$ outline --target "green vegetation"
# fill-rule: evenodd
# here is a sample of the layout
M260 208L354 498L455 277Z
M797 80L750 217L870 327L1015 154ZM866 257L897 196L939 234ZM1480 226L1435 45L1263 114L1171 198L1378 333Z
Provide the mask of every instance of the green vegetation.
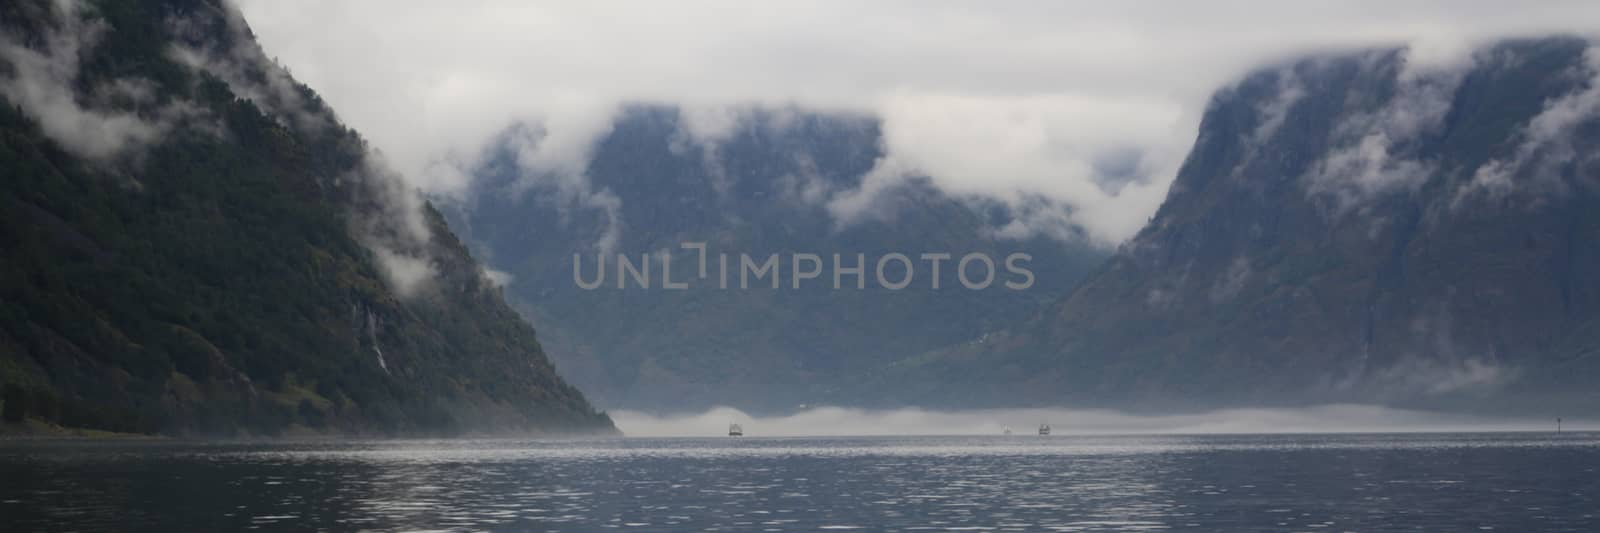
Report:
M30 416L72 427L143 433L272 434L308 427L342 433L441 434L468 432L612 431L609 420L555 374L529 327L517 318L431 207L420 214L433 237L423 245L437 274L426 291L402 299L385 282L373 252L356 237L357 228L377 222L379 231L397 231L376 188L366 164L366 143L338 122L308 88L294 88L305 98L276 118L211 73L174 63L172 20L226 21L215 1L174 0L161 2L101 1L84 13L107 26L100 43L84 50L76 84L85 96L118 80L141 80L154 86L155 101L111 106L152 121L159 103L186 102L200 110L193 119L136 153L109 162L78 157L42 130L34 111L0 97L0 320L0 380L17 384ZM23 2L2 8L7 36L38 35L51 28L49 2ZM193 25L187 37L207 46L234 46L243 33L223 23ZM284 113L321 117L323 127L297 127ZM279 67L264 63L245 67L247 77L265 79Z
M18 423L24 421L28 413L28 399L25 389L15 384L5 384L3 391L3 398L0 398L0 419L10 423Z

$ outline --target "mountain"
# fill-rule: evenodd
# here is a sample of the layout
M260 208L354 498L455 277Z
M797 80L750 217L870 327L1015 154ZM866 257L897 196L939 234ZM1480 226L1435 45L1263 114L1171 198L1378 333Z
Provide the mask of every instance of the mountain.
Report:
M638 104L622 110L576 169L549 170L538 165L547 134L536 126L513 126L473 165L474 184L464 197L441 201L447 216L485 262L508 276L507 294L540 330L559 369L607 406L660 411L730 405L753 411L784 411L803 404L871 405L884 391L857 388L860 379L899 359L982 338L986 332L1018 323L1069 289L1108 254L1078 235L1002 234L1019 216L1000 202L946 195L924 178L881 190L869 214L843 224L829 203L859 188L882 156L880 123L872 116L781 107L746 107L712 118L671 106ZM957 280L957 261L974 252L993 260L997 279L984 290L968 290ZM912 262L911 283L895 291L879 282L877 263L895 252ZM618 288L617 253L635 265L650 262L652 288ZM779 288L765 278L740 285L741 256L759 263L777 254ZM794 288L794 260L813 253L821 264L821 275ZM1016 252L1032 256L1013 265L1031 271L1034 283L1023 291L1002 285L1027 281L1007 269L1004 260ZM588 290L574 279L574 256L584 283L596 281L598 260L605 258L605 283ZM862 276L843 273L834 289L834 253L846 269L864 263ZM948 253L935 290L932 263L922 253ZM905 276L905 262L889 262L884 273L893 286ZM661 286L664 260L675 280L688 286L675 290ZM729 289L722 288L718 256L728 255ZM682 247L704 242L708 268L702 278L700 249ZM986 267L970 266L969 277L978 281Z
M1168 408L1358 401L1457 409L1480 409L1551 414L1600 400L1600 212L1600 50L1578 38L1552 38L1498 43L1453 62L1415 62L1404 49L1321 56L1259 71L1215 94L1202 121L1196 142L1160 210L1148 226L1070 294L1020 326L994 336L988 344L937 351L872 379L882 383L919 383L926 386L901 398L906 403L1111 405Z
M500 291L432 207L405 186L318 97L264 55L236 10L216 0L76 1L10 1L0 5L0 223L0 381L7 383L6 410L73 427L135 432L268 435L311 431L342 434L423 435L482 433L615 432L610 420L557 375L530 328L503 300Z

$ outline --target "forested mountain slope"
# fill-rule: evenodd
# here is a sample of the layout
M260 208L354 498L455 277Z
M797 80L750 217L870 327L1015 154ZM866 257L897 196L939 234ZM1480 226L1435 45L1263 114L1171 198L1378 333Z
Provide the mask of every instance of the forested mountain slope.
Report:
M10 2L0 4L0 261L0 380L15 386L7 402L25 401L29 415L69 426L122 431L256 435L308 430L352 434L544 433L614 431L609 420L557 375L536 338L433 209L405 186L323 102L264 55L236 10L215 0Z

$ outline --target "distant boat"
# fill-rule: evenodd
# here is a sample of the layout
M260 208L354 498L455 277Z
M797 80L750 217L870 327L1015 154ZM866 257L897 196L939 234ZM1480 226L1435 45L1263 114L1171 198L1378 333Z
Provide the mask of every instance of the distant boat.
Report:
M1051 433L1051 428L1049 424L1041 424L1038 430L1038 434L1041 436L1049 436Z
M1003 432L1003 434L1009 436L1013 434L1013 433L1012 429L1008 427L1004 427Z
M731 437L740 437L744 435L743 430L741 424L730 424L728 431L728 435Z

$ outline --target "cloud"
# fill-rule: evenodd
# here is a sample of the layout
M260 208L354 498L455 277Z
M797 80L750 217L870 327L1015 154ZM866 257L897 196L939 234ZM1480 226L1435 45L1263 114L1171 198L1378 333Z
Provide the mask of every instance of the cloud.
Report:
M339 179L352 184L357 192L350 222L352 233L361 244L373 253L381 274L398 296L408 298L421 293L438 274L434 255L433 234L427 219L425 201L419 193L386 164L381 156L367 152L359 164Z
M593 246L598 253L607 254L615 252L620 240L624 222L621 216L621 199L612 191L605 188L595 189L587 176L588 153L592 147L587 141L599 133L579 130L577 123L609 129L611 117L609 112L604 119L569 123L566 127L517 125L507 130L485 154L501 153L510 155L517 170L518 181L514 183L510 194L516 195L532 189L546 193L564 219L570 219L575 208L598 212L604 219L604 225ZM496 159L484 155L475 160L477 164L495 163ZM565 132L558 135L551 131Z
M374 253L381 274L399 297L406 298L417 295L429 281L434 280L438 272L427 256L418 256L408 255L385 246L368 246Z
M100 84L81 99L78 91L80 58L98 45L107 27L75 0L59 0L51 4L55 26L46 30L41 41L32 47L16 42L11 35L0 35L0 60L11 68L0 79L0 93L38 123L43 133L70 152L90 160L103 162L129 155L136 155L181 122L202 115L196 107L182 100L156 107L152 83L141 79L115 79ZM134 110L140 108L149 109L143 117Z
M1009 97L982 97L954 94L900 93L888 96L878 109L883 121L885 157L859 190L848 192L829 206L837 218L852 221L873 207L872 197L897 181L926 175L935 186L952 195L995 198L1017 209L1025 209L1031 197L1043 197L1062 207L1058 221L1083 228L1095 240L1113 245L1138 230L1164 197L1164 189L1136 181L1111 190L1103 186L1098 162L1131 146L1144 147L1151 156L1142 175L1171 175L1188 142L1180 133L1184 110L1173 104L1159 105L1138 100L1068 94ZM1047 232L1050 224L1028 225Z
M1251 135L1250 146L1257 147L1263 146L1278 132L1293 106L1306 96L1306 91L1302 82L1291 68L1281 68L1275 73L1277 81L1277 91L1273 98L1259 103L1257 110L1261 117L1260 122Z
M1413 157L1401 148L1415 139L1438 130L1454 102L1456 90L1472 66L1471 54L1460 55L1462 50L1451 46L1446 53L1419 46L1400 52L1401 67L1396 74L1394 94L1376 110L1351 116L1335 126L1334 142L1344 144L1325 155L1311 170L1308 186L1314 193L1329 194L1337 199L1341 211L1352 208L1375 196L1399 190L1413 190L1423 184L1436 169L1433 162ZM1366 59L1370 69L1387 60L1388 52L1372 52Z
M1439 71L1488 38L1557 32L1594 33L1600 25L1600 5L1591 2L1433 1L1418 2L1264 3L1244 0L1206 3L1016 2L999 6L952 2L800 2L751 4L703 1L628 5L480 0L447 4L387 1L242 0L242 8L268 48L387 153L414 184L435 193L460 189L468 177L451 159L474 155L513 123L541 124L552 138L566 138L538 160L547 166L575 168L620 102L667 102L692 108L690 129L696 136L713 139L727 130L725 109L754 105L866 112L883 118L887 155L860 190L834 199L833 210L845 220L871 209L874 194L911 174L928 176L940 189L1017 204L1038 195L1057 207L1039 225L1076 224L1095 241L1118 242L1137 232L1158 205L1187 149L1211 92L1257 67L1303 53L1411 44L1413 65ZM1376 137L1335 163L1387 184L1393 176L1388 140ZM1137 177L1108 182L1095 165L1113 151L1140 153Z
M287 71L266 56L251 34L242 14L231 4L224 3L219 10L199 12L189 17L168 19L168 28L178 39L167 55L172 59L191 68L207 72L224 82L238 97L252 101L256 106L283 125L309 132L332 126L333 116L314 109L307 97ZM227 35L224 39L211 38L218 34Z
M1476 358L1469 358L1462 361L1425 359L1414 357L1408 357L1377 373L1376 381L1397 391L1420 391L1428 395L1491 390L1509 383L1517 377L1518 371Z
M75 0L57 0L49 5L51 24L25 45L10 34L0 34L0 93L38 123L43 133L72 153L94 162L137 160L147 148L174 134L192 132L219 137L225 135L221 121L194 103L177 97L160 104L159 85L148 79L131 77L84 81L80 77L80 58L92 56L109 28L93 9ZM305 133L320 132L336 123L332 113L314 103L281 66L269 59L254 41L240 12L225 3L222 8L167 19L165 28L176 40L168 55L179 64L217 76L239 97L248 99L283 125ZM421 195L374 153L365 153L359 166L337 180L356 185L358 207L353 222L357 238L374 252L380 270L401 295L412 294L435 274L430 250L432 237Z
M498 288L502 288L508 285L515 280L515 276L506 272L490 268L484 266L482 273L484 279L488 281L491 286Z
M224 4L218 9L202 9L187 16L169 18L166 23L176 42L168 51L169 58L196 71L204 72L224 82L237 97L247 99L281 126L311 138L329 132L339 120L298 83L280 63L268 57L256 41L242 14L231 4ZM416 295L437 275L430 227L423 198L415 186L394 169L382 153L361 147L360 159L356 165L335 180L352 191L351 229L357 240L371 251L382 276L401 298Z
M1481 191L1495 197L1503 195L1513 188L1512 174L1537 166L1536 179L1542 178L1540 185L1559 186L1559 168L1581 156L1571 142L1573 130L1583 122L1600 116L1600 47L1591 47L1585 51L1585 63L1577 74L1586 80L1578 90L1553 100L1521 130L1521 141L1509 158L1499 158L1488 161L1474 171L1473 179L1459 191L1456 198L1457 204L1468 195Z
M1201 413L1169 415L1136 415L1111 410L1051 408L949 411L936 411L912 408L885 410L821 407L778 416L753 416L732 407L719 407L700 413L657 415L634 411L614 411L610 413L618 428L632 437L704 437L725 435L729 423L740 423L748 436L998 435L1008 427L1021 436L1032 434L1040 423L1051 423L1054 435L1257 433L1294 433L1543 430L1548 423L1543 420L1535 422L1347 404L1299 408L1262 409L1227 409Z

